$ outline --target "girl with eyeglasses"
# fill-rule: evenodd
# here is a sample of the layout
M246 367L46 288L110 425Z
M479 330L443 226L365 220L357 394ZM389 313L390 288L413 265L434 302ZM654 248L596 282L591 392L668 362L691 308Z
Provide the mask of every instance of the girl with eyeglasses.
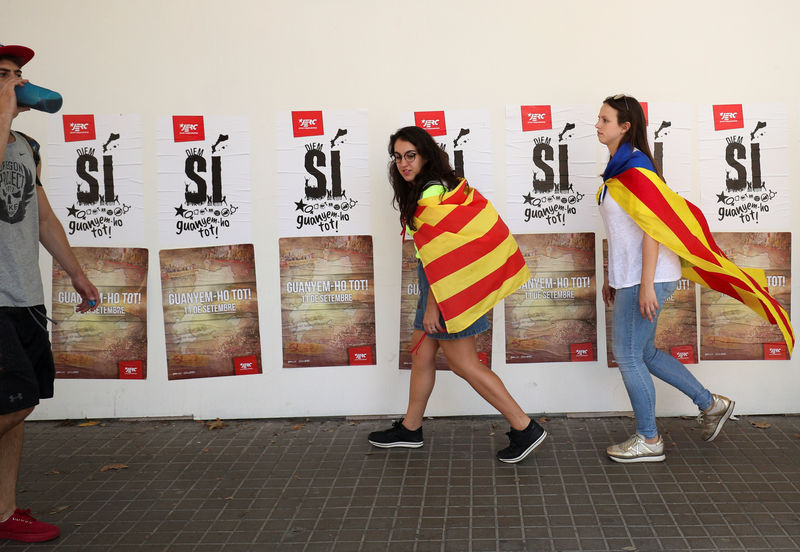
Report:
M720 395L713 395L698 381L684 365L670 355L656 348L654 342L658 317L661 307L675 290L682 275L681 261L677 254L642 230L639 219L635 220L628 211L633 212L619 179L636 183L637 178L655 179L663 185L660 171L656 167L648 144L644 112L639 102L633 97L622 94L604 99L596 125L598 140L609 149L610 159L603 175L604 183L598 193L597 198L608 241L608 268L601 293L606 306L613 304L612 337L612 350L634 410L636 421L636 433L626 441L608 447L606 452L612 460L623 463L664 461L664 442L656 428L654 375L687 395L700 408L703 425L702 440L714 440L733 411L734 401Z
M443 312L431 288L421 259L417 268L420 292L414 324L412 343L416 344L413 351L408 405L405 417L386 430L369 433L369 442L374 446L384 448L398 447L417 448L423 446L422 423L425 409L436 380L435 355L441 348L452 371L464 379L508 420L511 426L508 447L498 451L497 458L502 462L515 463L524 459L546 438L546 431L527 416L507 390L500 378L479 361L474 337L490 328L485 312L464 329L449 333ZM447 155L424 129L412 126L402 128L390 137L389 152L391 158L389 175L394 194L394 202L400 212L400 222L414 237L419 260L420 238L433 227L425 223L423 211L434 212L441 205L455 203L458 198L471 192L465 180L456 177ZM451 252L464 243L458 235L443 232L435 235L445 252ZM510 269L516 278L528 278L527 269L512 237L508 234L519 257L513 256L510 265L522 259L522 266ZM426 269L433 270L434 262L430 262ZM465 289L469 282L459 282Z

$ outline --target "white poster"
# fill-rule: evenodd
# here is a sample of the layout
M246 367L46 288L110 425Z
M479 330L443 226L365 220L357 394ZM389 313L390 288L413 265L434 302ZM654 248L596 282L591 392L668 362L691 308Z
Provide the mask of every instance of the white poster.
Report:
M71 245L99 247L141 245L144 241L144 204L142 170L142 124L139 115L65 115L49 118L48 181L44 183L51 206L64 227Z
M790 213L787 138L787 116L784 104L717 104L700 106L699 127L701 206L712 230L763 232L788 230Z
M277 114L279 231L281 237L290 237L353 235L371 235L368 158L368 116L365 110L346 111L286 111Z
M480 191L487 198L493 201L492 162L490 115L489 110L439 110L437 111L416 111L412 113L405 113L401 118L401 126L417 126L426 130L449 156L449 160L458 177L466 178L470 185ZM388 134L384 139L387 149L389 138Z
M566 232L594 231L596 223L597 210L594 197L601 180L597 173L596 157L597 139L594 127L597 117L597 107L584 105L527 105L506 107L507 180L508 212L505 219L513 233Z
M182 247L227 245L251 242L250 140L248 119L244 117L202 116L160 117L158 121L158 188L159 238L161 246Z
M668 186L674 191L685 198L691 200L691 161L692 155L691 148L693 116L691 105L674 103L651 103L643 102L648 121L648 139L655 162Z

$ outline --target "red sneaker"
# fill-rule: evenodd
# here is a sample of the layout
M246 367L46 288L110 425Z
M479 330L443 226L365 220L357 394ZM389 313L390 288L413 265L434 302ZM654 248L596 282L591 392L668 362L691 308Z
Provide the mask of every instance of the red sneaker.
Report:
M52 540L58 537L61 534L59 528L53 525L38 521L31 516L29 509L24 510L16 509L14 513L9 519L4 522L0 523L0 539L8 539L26 542L42 542Z

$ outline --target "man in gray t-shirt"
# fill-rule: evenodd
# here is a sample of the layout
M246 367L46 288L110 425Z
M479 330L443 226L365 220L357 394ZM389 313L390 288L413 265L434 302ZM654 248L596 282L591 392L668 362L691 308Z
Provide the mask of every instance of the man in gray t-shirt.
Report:
M21 67L33 57L33 51L26 47L0 45L0 191L0 538L29 542L38 542L58 538L59 528L35 520L28 511L16 508L16 485L21 456L24 421L41 399L53 396L54 365L50 345L38 257L40 242L71 276L72 285L84 300L76 308L80 313L96 308L99 296L98 291L85 275L69 245L66 235L50 206L40 181L40 164L37 142L11 129L12 120L24 109L17 106L15 89L28 81L21 78Z

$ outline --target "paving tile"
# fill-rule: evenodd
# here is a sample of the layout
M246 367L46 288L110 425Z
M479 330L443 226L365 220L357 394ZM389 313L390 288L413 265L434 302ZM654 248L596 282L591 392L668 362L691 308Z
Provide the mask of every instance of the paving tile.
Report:
M377 450L367 445L366 435L382 423L335 419L226 421L227 427L210 433L204 425L188 421L105 421L87 431L53 422L28 423L19 488L20 507L32 507L35 516L62 527L62 538L42 546L0 540L0 550L74 552L146 550L177 552L246 550L363 552L624 550L785 551L800 549L800 439L800 416L740 416L711 444L702 443L693 421L679 418L658 419L667 444L667 462L657 464L619 465L605 459L604 447L629 437L630 418L573 419L554 417L545 423L552 437L524 462L512 466L497 463L493 453L504 445L506 422L494 417L426 419L426 447L415 450ZM103 465L124 461L127 470L98 472ZM753 421L769 422L768 430L754 428Z

